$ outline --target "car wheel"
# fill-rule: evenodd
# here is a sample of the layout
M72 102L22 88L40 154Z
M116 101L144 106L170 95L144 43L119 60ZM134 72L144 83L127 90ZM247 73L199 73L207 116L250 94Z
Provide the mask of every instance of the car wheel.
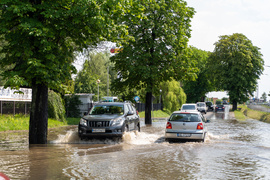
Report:
M205 142L205 135L204 133L203 139L199 140L199 142Z
M126 123L124 126L124 132L128 132L129 130L128 125Z
M137 131L140 132L140 123L138 123L137 126Z

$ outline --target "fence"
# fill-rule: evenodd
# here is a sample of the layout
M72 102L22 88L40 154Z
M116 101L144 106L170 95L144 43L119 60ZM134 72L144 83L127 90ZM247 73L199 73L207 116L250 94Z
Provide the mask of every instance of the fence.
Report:
M19 114L30 114L31 104L31 102L15 101L0 101L0 109L1 115L4 114L13 114L13 115L21 113Z
M146 111L145 110L145 103L136 103L135 106L138 112ZM156 111L157 110L163 110L163 106L162 103L158 103L156 104L152 104L152 110Z

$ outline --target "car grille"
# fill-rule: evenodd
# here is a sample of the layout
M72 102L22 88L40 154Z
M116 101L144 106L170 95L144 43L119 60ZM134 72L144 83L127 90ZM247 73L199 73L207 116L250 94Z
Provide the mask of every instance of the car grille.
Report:
M110 121L88 121L88 126L91 127L109 127L110 125Z

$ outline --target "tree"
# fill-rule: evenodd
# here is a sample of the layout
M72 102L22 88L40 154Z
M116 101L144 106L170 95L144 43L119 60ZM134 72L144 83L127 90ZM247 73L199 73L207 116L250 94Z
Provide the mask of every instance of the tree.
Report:
M207 65L208 59L210 52L205 51L198 49L194 47L190 47L191 50L190 59L194 60L196 68L198 69L196 73L197 77L196 80L192 81L184 81L183 84L183 88L187 96L187 102L190 103L195 103L201 101L203 102L205 98L205 94L213 90L212 82L212 78L210 78L210 73Z
M74 1L66 0L46 0L27 0L23 1L17 0L0 0L0 11L2 11L0 18L0 37L3 37L7 43L3 48L0 53L4 53L5 57L0 62L1 67L9 67L1 74L6 79L5 86L9 86L14 88L18 88L23 86L32 87L32 99L29 130L29 144L43 144L47 142L48 104L48 88L55 90L66 89L62 82L67 82L71 77L71 73L75 73L75 68L72 64L74 51L80 51L88 46L89 44L94 45L108 37L112 40L119 40L119 37L123 37L128 38L126 31L126 26L122 24L120 25L114 22L118 17L124 14L125 4L121 4L120 0L116 1L90 0L78 0Z
M180 87L180 83L174 80L172 81L162 82L160 86L160 87L162 91L162 99L164 107L164 109L169 111L169 113L180 109L183 103L184 104L186 101L186 95L184 92L184 90Z
M115 69L118 73L118 78L113 83L114 90L119 92L123 89L138 89L145 88L146 92L145 119L145 124L152 124L151 111L152 97L153 93L158 92L160 83L172 80L172 79L181 80L188 77L193 78L193 72L190 67L192 63L186 56L187 51L186 50L187 43L190 36L190 23L194 13L193 8L187 7L187 2L180 0L174 0L156 1L146 0L144 1L136 0L137 8L143 11L143 16L137 16L131 13L127 13L122 21L128 26L129 34L133 36L134 40L127 43L123 43L122 51L111 58L113 63L115 61Z
M100 80L99 89L99 94L102 98L102 96L107 94L107 91L110 85L110 77L114 76L114 72L112 72L112 64L109 59L110 54L107 52L98 52L92 51L87 53L86 58L87 58L84 63L83 65L83 69L77 74L75 81L75 92L78 93L93 93L97 95L98 88L97 86L97 82L98 78ZM110 71L108 75L108 67ZM97 100L98 98L94 99Z
M219 41L215 43L215 47L214 52L210 55L209 65L212 70L213 78L215 78L215 83L220 90L224 90L228 91L229 96L230 100L233 104L233 110L237 110L237 103L247 101L249 97L256 89L257 84L257 80L262 73L263 67L264 62L259 48L253 45L251 41L245 36L242 34L236 33L232 35L225 35L220 37Z
M267 94L265 92L261 95L263 96L261 97L265 103L267 100Z

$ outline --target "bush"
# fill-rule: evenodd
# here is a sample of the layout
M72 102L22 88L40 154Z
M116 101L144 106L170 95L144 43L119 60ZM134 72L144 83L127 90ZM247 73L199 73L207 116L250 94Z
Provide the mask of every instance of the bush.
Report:
M83 104L82 103L79 99L79 96L77 96L73 94L74 95L69 96L65 96L64 101L65 99L65 104L67 115L67 117L80 117L80 112L79 105Z
M54 119L59 120L57 121L65 122L65 110L63 101L60 95L51 90L49 91L48 100L48 117Z

